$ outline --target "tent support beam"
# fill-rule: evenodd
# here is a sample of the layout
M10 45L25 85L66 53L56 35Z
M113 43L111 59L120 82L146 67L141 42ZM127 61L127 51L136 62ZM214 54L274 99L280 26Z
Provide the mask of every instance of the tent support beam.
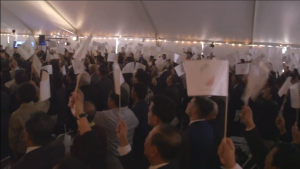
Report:
M140 5L140 6L144 12L148 19L148 20L150 23L153 29L155 35L157 46L158 44L158 33L156 28L152 20L152 19L147 11L144 6L142 2L140 0L138 1Z
M34 36L34 32L32 28L30 27L22 20L9 10L5 7L2 5L1 6L1 11L3 9L12 16L16 19L24 26L32 33L32 36Z
M256 9L257 1L255 0L254 1L253 15L252 20L252 31L251 40L251 44L255 43L254 42L254 36L255 30L256 16Z
M78 37L79 35L79 33L77 29L63 16L57 9L53 7L49 1L45 0L45 3L53 10L66 22L68 23L68 24L73 30Z

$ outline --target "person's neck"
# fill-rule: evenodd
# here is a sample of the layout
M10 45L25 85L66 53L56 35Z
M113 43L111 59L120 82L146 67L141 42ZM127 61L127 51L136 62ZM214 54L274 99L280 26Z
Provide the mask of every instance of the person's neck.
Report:
M202 118L199 118L200 117L192 116L190 117L190 122L192 122L192 121L196 121L196 120L202 120ZM204 118L203 119L204 119Z
M154 157L151 159L148 158L149 161L152 167L153 166L159 165L164 163L168 163L169 162L162 159L159 157Z

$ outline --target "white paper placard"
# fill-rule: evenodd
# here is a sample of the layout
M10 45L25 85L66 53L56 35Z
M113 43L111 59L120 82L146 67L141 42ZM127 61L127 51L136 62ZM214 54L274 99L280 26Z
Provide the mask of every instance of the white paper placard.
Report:
M142 69L145 71L146 67L146 66L140 63L136 62L135 69L135 70Z
M174 68L176 72L179 77L183 75L185 72L184 68L184 64L182 63L180 64L175 67Z
M291 82L292 78L293 77L288 77L285 81L284 83L278 92L278 94L280 97L286 94L287 94L288 90L292 84Z
M74 71L75 74L78 74L83 72L85 67L83 61L77 60L78 59L74 59L70 62L72 62L72 64Z
M42 64L36 54L35 56L34 54L33 59L32 65L35 70L37 73L40 78L40 73L42 66Z
M76 48L75 55L74 53L73 58L76 58L77 60L81 60L85 58L86 56L87 51L89 46L89 44L93 36L91 33L86 40L84 42L77 50Z
M121 94L121 88L120 90L121 85L125 82L124 78L122 74L118 63L114 62L113 65L113 69L114 81L115 89L115 93L119 95ZM119 106L118 104L117 106Z
M47 70L47 71L51 76L52 74L52 65L47 65L42 67L43 70Z
M40 101L44 101L50 98L51 97L50 86L50 81L49 74L47 72L43 71L42 72L40 86Z
M166 65L166 61L161 58L158 58L155 62L155 64L160 72L161 70L162 72L162 70L165 66Z
M117 62L118 58L118 55L114 53L110 53L109 52L107 61L110 62Z
M134 62L129 62L131 63L127 63L122 70L123 75L125 73L133 73L135 71L134 66Z
M63 75L64 77L66 74L66 70L65 66L62 66L61 68L61 72Z
M291 103L291 107L297 109L299 109L300 107L300 92L299 90L300 82L293 84L290 88Z
M178 54L176 53L174 53L174 55L173 59L175 63L179 64L183 62L184 60L184 58Z
M15 83L15 79L12 80L5 83L5 86L8 88L13 84Z
M209 95L218 96L227 96L228 94L228 80L229 66L227 61L213 60L197 60L193 61L185 61L184 66L186 73L186 78L188 95L191 96L205 96Z
M29 59L34 53L35 52L33 47L32 47L30 38L28 38L17 50L18 52L21 56L25 60Z
M250 68L250 63L245 63L247 64L236 64L235 67L235 74L238 75L249 74Z

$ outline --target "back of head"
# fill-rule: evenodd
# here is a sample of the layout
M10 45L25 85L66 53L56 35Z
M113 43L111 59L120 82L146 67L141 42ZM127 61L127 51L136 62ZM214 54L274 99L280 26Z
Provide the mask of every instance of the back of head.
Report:
M98 73L99 71L101 75L104 76L108 75L109 71L108 72L108 67L104 64L100 64L102 65L99 65L98 69Z
M73 82L77 81L76 80L76 76L73 68L71 68L68 73L68 78Z
M2 61L1 62L1 71L8 70L9 70L9 61L8 60L4 60Z
M58 71L59 73L60 69L59 64L59 60L55 59L51 59L53 60L50 60L50 64L52 65L52 70L54 71Z
M121 107L129 106L128 105L129 95L127 91L122 86L121 89ZM115 105L115 106L119 107L119 95L114 92L110 92L109 97L110 99L114 101Z
M150 86L151 82L151 76L146 72L144 71L140 71L142 72L137 72L137 73L135 77L138 81L139 82L143 83L148 86ZM138 69L141 70L143 69Z
M58 169L91 169L88 166L81 161L75 158L69 157L67 158L65 158L59 161L59 163L53 168Z
M28 80L28 76L25 70L26 69L20 69L16 71L15 74L15 83L19 85L20 85L25 82L28 82L29 78Z
M214 105L213 101L206 97L201 97L197 96L199 97L195 97L195 99L194 103L196 107L198 115L198 117L203 119L207 117L210 113L214 111Z
M279 99L280 101L280 95L279 97L278 92L279 90L274 86L272 87L270 87L270 93L272 96L272 101L274 101L278 103Z
M94 64L89 68L91 69L89 69L91 74L93 74L97 72L97 66L98 65Z
M28 82L24 83L23 83L18 87L17 92L17 96L19 100L23 103L28 103L34 101L34 100L36 97L36 90L34 86Z
M298 148L292 144L282 142L284 143L280 143L273 148L276 148L277 150L273 156L272 166L273 166L280 169L299 169L300 167L300 152Z
M134 91L136 94L139 100L143 100L145 99L148 92L148 88L145 84L141 83L135 83L133 86Z
M89 123L91 123L94 119L96 113L96 109L95 105L91 102L87 101L84 101L84 111L88 116L87 118Z
M52 140L52 135L55 124L51 117L47 114L45 112L39 111L30 115L29 119L26 121L25 125L25 129L30 139L35 146L42 146L47 144L51 142Z
M90 74L85 71L81 73L79 73L81 74L77 76L77 78L80 77L80 84L83 85L90 85L91 81L91 77Z
M175 117L176 113L176 109L175 102L171 99L165 96L161 95L155 95L152 100L153 105L152 109L152 113L158 117L162 122L162 123L166 123L168 124L172 122L172 121Z
M180 134L177 128L168 124L162 124L158 126L157 125L158 132L153 134L151 138L151 144L155 146L156 146L157 149L162 159L166 160L164 161L169 161L174 159L180 154L178 154L180 150L181 145L181 141L182 139Z

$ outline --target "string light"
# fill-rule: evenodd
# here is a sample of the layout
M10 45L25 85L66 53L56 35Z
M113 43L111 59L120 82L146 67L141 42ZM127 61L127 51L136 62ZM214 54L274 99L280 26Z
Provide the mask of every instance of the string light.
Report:
M184 41L181 42L184 43Z
M241 46L241 44L238 45Z
M198 42L194 41L194 45L195 44Z
M235 46L235 44L232 44L232 46Z
M175 41L175 43L178 43L178 41Z

